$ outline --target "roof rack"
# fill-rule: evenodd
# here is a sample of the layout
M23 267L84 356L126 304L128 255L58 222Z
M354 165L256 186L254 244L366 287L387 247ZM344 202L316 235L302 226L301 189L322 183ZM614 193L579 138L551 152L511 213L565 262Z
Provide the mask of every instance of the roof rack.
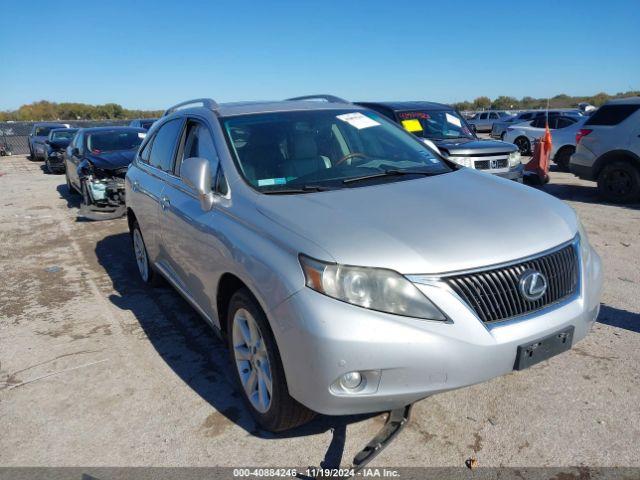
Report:
M169 108L164 112L163 116L166 116L172 113L189 105L196 104L200 104L204 107L214 111L218 111L218 104L213 99L207 98L201 98L199 99L194 99L179 103Z
M311 95L295 97L286 99L285 101L292 101L313 100L323 100L329 103L337 103L350 104L351 102L336 96L324 94L318 94L314 95Z

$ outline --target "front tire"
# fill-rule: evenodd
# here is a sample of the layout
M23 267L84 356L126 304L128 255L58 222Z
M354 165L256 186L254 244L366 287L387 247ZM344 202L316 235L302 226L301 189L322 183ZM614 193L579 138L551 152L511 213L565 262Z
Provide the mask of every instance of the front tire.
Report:
M636 201L640 199L640 170L630 162L622 160L611 162L604 167L599 174L597 180L598 190L601 196L610 201L616 203L628 203Z
M231 297L227 317L227 329L228 345L235 376L244 399L252 415L261 427L272 432L284 431L306 423L314 417L315 413L303 406L289 395L279 351L265 315L258 303L247 289L241 288Z

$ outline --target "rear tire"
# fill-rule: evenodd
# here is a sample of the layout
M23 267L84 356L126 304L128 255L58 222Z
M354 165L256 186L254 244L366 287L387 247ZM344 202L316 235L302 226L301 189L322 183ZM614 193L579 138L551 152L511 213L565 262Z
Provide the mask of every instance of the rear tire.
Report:
M554 161L561 171L569 172L570 157L575 153L575 147L562 147L556 154Z
M514 141L514 143L518 148L522 156L523 155L529 155L531 152L531 146L530 142L528 138L524 136L518 136Z
M617 160L607 164L600 172L597 179L598 190L600 195L607 200L616 203L628 203L640 200L640 170L629 161Z
M290 396L278 348L265 315L263 311L251 293L245 288L241 288L231 297L227 317L227 333L228 345L235 378L248 408L254 418L261 427L269 431L276 432L287 430L309 422L316 414L302 405Z
M136 262L141 280L146 284L153 286L157 286L162 283L160 275L154 270L149 261L145 242L144 241L141 230L137 221L134 221L132 228L132 243Z

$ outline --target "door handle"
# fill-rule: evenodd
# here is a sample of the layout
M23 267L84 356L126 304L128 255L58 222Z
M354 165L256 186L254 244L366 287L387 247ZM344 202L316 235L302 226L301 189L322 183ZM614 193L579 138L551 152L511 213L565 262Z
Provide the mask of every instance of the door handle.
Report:
M163 211L170 207L170 199L166 196L162 196L160 203L160 205Z

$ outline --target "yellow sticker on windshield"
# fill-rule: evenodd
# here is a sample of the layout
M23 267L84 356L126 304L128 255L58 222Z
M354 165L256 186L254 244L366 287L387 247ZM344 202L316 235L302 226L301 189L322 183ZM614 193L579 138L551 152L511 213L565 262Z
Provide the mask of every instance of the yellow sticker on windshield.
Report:
M419 132L423 131L422 125L418 119L408 119L406 120L402 120L402 124L405 129L410 132Z

